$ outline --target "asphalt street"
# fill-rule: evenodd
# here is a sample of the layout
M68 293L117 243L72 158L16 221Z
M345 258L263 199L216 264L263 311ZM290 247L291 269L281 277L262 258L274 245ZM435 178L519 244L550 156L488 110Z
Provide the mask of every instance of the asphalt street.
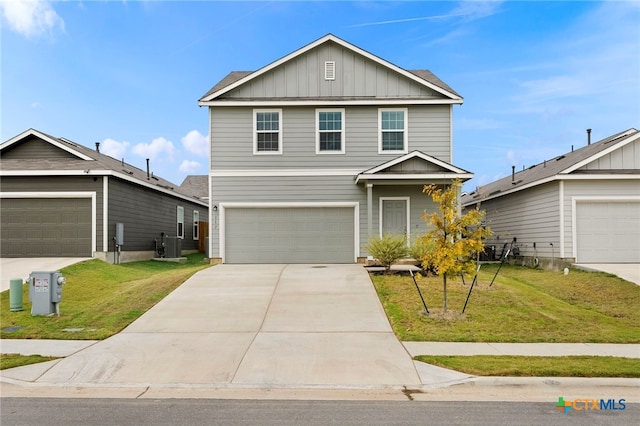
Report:
M274 400L204 400L192 399L180 400L166 399L162 400L27 398L2 398L0 423L4 426L39 425L55 426L92 425L104 426L132 424L139 425L279 425L378 425L490 425L494 426L529 425L635 425L640 413L640 404L628 404L624 410L592 410L570 411L566 414L555 408L556 401L538 403L472 402L314 401Z

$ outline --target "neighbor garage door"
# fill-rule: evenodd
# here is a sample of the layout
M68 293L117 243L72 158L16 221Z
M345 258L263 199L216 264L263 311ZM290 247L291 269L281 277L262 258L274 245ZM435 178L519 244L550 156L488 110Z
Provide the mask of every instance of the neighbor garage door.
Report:
M311 207L309 208L225 208L225 263L354 263L354 207Z
M5 198L1 199L0 238L1 244L0 257L92 257L92 227L91 223L92 213L91 199L85 198L76 199L72 198L53 199L47 198L20 199L14 198Z
M576 204L577 263L631 263L640 262L640 202L625 201L623 202L580 202Z

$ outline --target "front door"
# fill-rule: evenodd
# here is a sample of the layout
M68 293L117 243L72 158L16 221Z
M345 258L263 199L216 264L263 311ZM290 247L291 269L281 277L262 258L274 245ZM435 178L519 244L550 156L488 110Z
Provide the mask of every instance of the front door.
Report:
M382 217L381 226L381 234L407 235L407 215L408 199L381 199L381 213Z

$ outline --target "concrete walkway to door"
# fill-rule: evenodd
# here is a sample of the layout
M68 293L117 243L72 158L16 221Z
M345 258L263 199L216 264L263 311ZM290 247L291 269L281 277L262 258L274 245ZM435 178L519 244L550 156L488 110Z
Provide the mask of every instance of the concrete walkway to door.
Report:
M84 384L112 386L159 385L276 386L418 386L421 382L411 357L394 335L367 274L362 265L219 265L196 274L122 332L63 359L52 362L34 375L31 381L43 385L50 384L80 386Z

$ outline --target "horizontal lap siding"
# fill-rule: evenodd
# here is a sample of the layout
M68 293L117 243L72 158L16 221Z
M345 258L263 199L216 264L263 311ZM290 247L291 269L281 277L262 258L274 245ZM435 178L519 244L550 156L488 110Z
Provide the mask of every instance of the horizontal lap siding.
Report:
M182 250L197 250L199 241L193 239L193 209L198 210L200 214L200 220L205 220L207 213L206 207L197 205L181 199L170 197L161 193L136 187L120 180L111 178L109 182L109 210L108 214L109 226L108 232L109 250L113 250L113 238L115 234L115 223L124 223L124 240L123 251L145 251L154 249L154 239L160 239L160 233L164 232L167 236L175 236L177 232L177 206L182 206L184 210L184 237L182 244Z
M487 240L487 244L496 244L499 254L504 243L510 243L515 236L521 254L525 256L554 257L559 257L560 237L559 206L558 183L553 182L509 195L486 201L481 202L480 209L486 211L487 224L494 234ZM532 246L536 242L536 249Z
M346 154L316 154L316 109L312 107L282 107L282 123L281 135L283 146L283 155L253 155L253 109L240 107L211 107L211 121L212 148L211 166L212 170L297 168L345 168L359 170L365 170L400 156L396 154L378 154L378 107L346 107L344 120L345 142ZM450 107L446 105L429 105L408 107L408 151L418 150L447 162L451 161Z
M218 177L212 178L212 204L235 202L249 203L338 202L358 202L360 211L360 256L368 255L363 248L367 241L368 230L366 186L356 185L353 176L343 176L299 177L258 177L254 178ZM374 236L379 234L379 197L411 197L410 209L411 240L427 231L427 224L420 218L425 210L432 212L437 210L437 206L422 191L424 185L400 185L396 186L374 185L373 194L372 219ZM212 257L219 257L219 222L215 212L211 227L212 237Z

